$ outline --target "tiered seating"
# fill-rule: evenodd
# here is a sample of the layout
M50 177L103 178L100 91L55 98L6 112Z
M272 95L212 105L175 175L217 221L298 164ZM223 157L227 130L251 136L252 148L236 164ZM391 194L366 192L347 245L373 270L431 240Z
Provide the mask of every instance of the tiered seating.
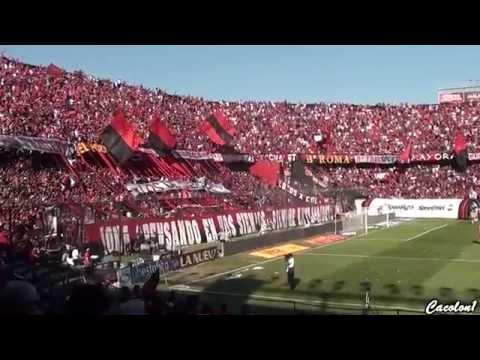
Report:
M99 134L109 123L114 110L121 107L130 121L136 124L139 133L145 140L148 135L148 126L156 113L175 132L178 149L213 152L222 151L199 130L199 124L215 109L224 113L239 131L234 143L235 150L255 155L263 154L325 152L341 154L399 154L407 142L412 142L413 153L451 152L455 130L461 128L471 152L477 150L480 107L476 104L418 105L386 105L366 106L346 104L296 104L264 102L209 102L195 97L170 95L160 90L152 90L107 80L96 79L79 72L50 75L45 67L33 66L2 56L0 60L0 134L56 138L71 141L99 142ZM172 160L168 158L158 159L160 165L125 169L119 175L100 165L76 161L70 168L60 161L46 165L39 155L0 152L0 223L27 226L32 230L39 221L39 213L45 206L64 204L93 207L104 216L117 216L119 203L136 216L157 216L163 212L192 208L192 212L216 208L251 208L257 206L277 207L305 203L276 188L269 187L245 172L233 172L212 162ZM347 167L316 168L317 175L343 187L353 187L378 196L431 197L461 197L478 177L478 165L472 165L464 175L445 167L440 168L426 166L388 169L384 180L377 180L374 174L385 171L374 167L363 168ZM199 199L164 199L157 202L151 199L136 200L125 188L126 183L145 177L152 181L165 177L171 179L190 179L203 176L224 183L232 192L232 196L210 196ZM322 133L328 140L321 146L313 142L313 134Z

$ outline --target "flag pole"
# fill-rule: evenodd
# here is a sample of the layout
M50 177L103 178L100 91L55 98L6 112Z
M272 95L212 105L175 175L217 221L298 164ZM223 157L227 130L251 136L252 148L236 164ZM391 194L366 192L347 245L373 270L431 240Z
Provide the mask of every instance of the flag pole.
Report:
M337 235L337 214L336 210L338 209L336 209L338 198L338 192L336 192L334 208L334 221L335 235Z

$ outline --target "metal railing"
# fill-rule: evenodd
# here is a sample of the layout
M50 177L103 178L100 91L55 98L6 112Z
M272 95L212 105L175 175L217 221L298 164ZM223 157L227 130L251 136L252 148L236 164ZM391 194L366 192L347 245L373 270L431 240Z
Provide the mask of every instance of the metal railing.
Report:
M213 307L219 307L225 303L229 310L229 314L250 315L423 315L426 313L421 309L407 308L392 306L380 306L372 305L367 308L365 305L359 302L358 304L337 303L327 300L309 300L291 299L271 296L257 295L249 295L217 292L188 288L173 287L168 290L175 291L178 295L182 294L185 296L191 295L198 296L201 302L206 303Z

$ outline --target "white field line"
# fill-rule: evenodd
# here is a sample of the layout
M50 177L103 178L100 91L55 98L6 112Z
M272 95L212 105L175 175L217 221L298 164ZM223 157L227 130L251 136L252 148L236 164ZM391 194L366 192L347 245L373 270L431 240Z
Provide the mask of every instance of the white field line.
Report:
M403 239L384 239L380 238L378 239L375 238L371 239L366 239L366 240L371 241L375 241L392 242L404 242L407 240Z
M207 280L213 278L221 276L230 274L235 272L239 272L247 270L251 267L260 265L271 262L276 261L283 259L283 256L280 256L255 263L216 274L210 275L206 277L188 282L188 284L191 284ZM306 251L311 250L317 249L333 245L342 243L353 239L362 237L372 233L374 233L388 229L386 228L371 231L367 234L358 235L341 240L335 242L307 248L307 249L296 252L295 255Z
M446 227L451 224L449 224L448 223L443 225L435 227L426 231L414 236L407 239L404 241L410 241L416 239L425 235L433 231L441 229Z
M378 238L380 239L372 238L367 240L372 241L376 241L395 242L404 242L408 241L413 240L427 234L428 233L445 227L451 224L443 224L443 225L432 228L425 231L407 239L388 239Z
M424 258L408 257L386 256L367 255L353 254L340 254L318 253L303 253L302 256L326 256L337 257L360 258L374 259L395 260L418 261L432 261L436 262L471 263L480 263L480 260L470 259L458 259L436 258Z
M267 296L259 294L253 294L247 295L238 293L230 292L206 291L201 288L194 288L182 286L173 286L168 289L174 290L206 294L215 295L231 296L251 299L256 300L268 300L284 302L294 302L299 304L312 305L321 305L342 306L353 307L349 310L354 310L361 309L362 304L360 303L337 302L314 300L286 297ZM417 308L409 308L397 306L379 305L378 308L384 309L406 311L416 312L423 311L423 309Z

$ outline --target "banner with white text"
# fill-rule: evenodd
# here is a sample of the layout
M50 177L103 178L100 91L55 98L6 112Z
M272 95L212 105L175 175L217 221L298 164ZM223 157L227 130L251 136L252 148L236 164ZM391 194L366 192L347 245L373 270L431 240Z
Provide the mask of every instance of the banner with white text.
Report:
M333 220L334 212L330 205L290 208L271 210L231 211L212 216L181 217L142 219L127 219L85 225L87 242L101 242L106 252L110 253L114 251L123 252L127 244L142 237L148 240L157 242L160 246L170 250L183 246L188 246L219 241L219 233L224 232L228 233L230 239L256 233L267 226L274 230L279 230L306 226L312 224L322 224Z

